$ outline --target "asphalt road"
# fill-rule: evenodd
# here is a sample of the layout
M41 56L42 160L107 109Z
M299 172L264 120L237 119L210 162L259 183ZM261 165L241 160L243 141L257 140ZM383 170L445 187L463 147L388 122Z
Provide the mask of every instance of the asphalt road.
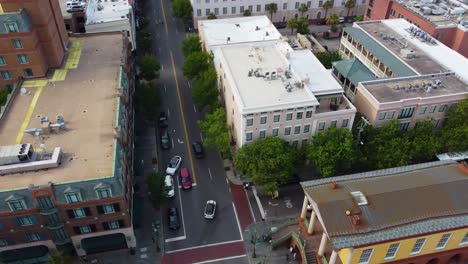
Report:
M147 29L153 37L153 46L151 51L158 59L162 66L159 82L160 82L162 103L161 108L169 115L169 131L173 148L166 150L159 149L159 158L158 163L160 171L165 171L167 164L173 155L179 155L183 159L181 167L187 167L197 184L190 190L178 189L174 198L169 201L168 206L178 208L181 219L181 228L177 230L167 230L167 210L163 209L163 226L165 243L164 248L165 252L223 242L241 240L240 228L234 209L221 158L218 152L206 148L206 157L202 159L191 158L191 142L202 139L197 121L203 118L203 114L196 109L191 99L191 87L183 75L181 69L184 59L181 50L181 42L185 37L184 27L180 21L172 18L171 13L171 2L167 0L148 0L144 11L151 21ZM212 220L204 219L203 212L206 201L211 199L216 200L217 204L216 218ZM164 24L157 24L159 20L164 20ZM179 181L177 173L176 184L177 186ZM160 9L163 3L165 9Z

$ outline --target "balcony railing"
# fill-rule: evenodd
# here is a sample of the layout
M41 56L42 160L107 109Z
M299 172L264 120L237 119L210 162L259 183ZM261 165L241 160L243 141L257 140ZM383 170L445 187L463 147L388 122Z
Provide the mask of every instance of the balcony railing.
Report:
M52 207L48 208L40 208L39 211L40 209L40 214L43 215L49 215L57 212L58 211L56 207Z
M45 225L47 227L45 228L52 229L56 229L60 228L64 226L64 223L62 222L50 222Z
M57 245L63 245L71 242L71 239L67 237L67 238L54 239L54 243Z

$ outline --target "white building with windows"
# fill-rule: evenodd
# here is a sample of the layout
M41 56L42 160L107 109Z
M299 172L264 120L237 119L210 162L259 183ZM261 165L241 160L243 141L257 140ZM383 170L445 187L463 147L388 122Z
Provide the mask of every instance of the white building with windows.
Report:
M328 16L333 13L340 17L363 15L366 7L366 0L355 0L355 7L348 10L345 6L346 0L330 0L334 7L326 11L322 8L326 0L317 0L313 1L309 0L252 0L248 1L238 0L191 0L195 27L197 26L197 21L205 19L211 14L213 14L220 18L236 17L243 16L245 11L249 10L253 16L260 15L266 15L270 17L269 13L266 9L266 5L273 3L277 3L277 12L270 18L274 22L286 22L289 18L298 17L302 15L297 9L304 3L308 8L308 11L303 14L303 16L308 18L312 23L317 22L324 22L326 12Z
M354 120L356 109L343 94L343 90L339 84L323 66L310 50L304 49L293 49L272 24L266 16L256 16L227 19L207 20L199 22L199 31L205 49L213 52L216 69L218 73L220 91L223 98L227 114L227 120L233 139L239 147L256 139L260 139L268 136L278 136L295 145L300 145L310 139L312 135L333 126L340 128L351 128Z

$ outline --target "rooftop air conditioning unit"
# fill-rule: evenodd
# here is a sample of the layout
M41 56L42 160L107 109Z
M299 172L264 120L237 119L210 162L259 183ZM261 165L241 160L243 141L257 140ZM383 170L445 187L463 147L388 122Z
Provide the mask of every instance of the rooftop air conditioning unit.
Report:
M408 59L412 59L416 57L416 55L415 51L407 49L401 49L400 53L404 58Z

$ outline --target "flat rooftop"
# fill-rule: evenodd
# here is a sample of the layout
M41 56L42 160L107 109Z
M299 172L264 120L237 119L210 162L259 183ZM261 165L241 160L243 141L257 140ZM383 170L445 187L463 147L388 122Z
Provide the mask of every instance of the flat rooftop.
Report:
M47 117L54 122L57 115L62 115L66 123L66 130L42 136L42 141L37 137L25 133L20 143L31 143L36 151L40 151L40 143L45 144L46 151L50 152L56 147L61 147L63 152L62 163L58 168L34 172L6 175L0 177L0 188L6 190L25 188L31 184L38 185L44 185L51 181L55 183L62 183L87 180L112 176L113 172L114 129L116 125L117 89L119 85L119 79L122 50L122 33L116 33L81 37L71 42L78 48L82 50L77 69L64 69L66 76L64 80L48 81L37 98L37 102L34 108L33 98L38 88L24 88L29 91L26 95L18 94L4 119L0 124L0 145L14 145L23 125L28 129L40 127L40 117ZM28 109L33 110L30 120L26 118Z
M86 10L86 24L93 24L127 19L131 6L128 0L113 0L103 1L93 0L89 0Z
M464 20L468 20L468 6L459 1L455 0L447 1L442 1L439 3L435 3L431 1L409 0L400 0L396 2L405 7L409 10L432 23L437 26L451 26L456 27L458 23L457 19L460 17ZM460 12L464 9L464 13ZM425 15L424 10L427 10ZM465 26L468 26L468 22ZM453 3L457 3L456 5Z
M198 21L198 29L205 43L209 46L240 43L272 40L277 40L281 38L281 34L279 32L269 19L265 16L250 16L248 17L240 17L223 19L205 20Z

